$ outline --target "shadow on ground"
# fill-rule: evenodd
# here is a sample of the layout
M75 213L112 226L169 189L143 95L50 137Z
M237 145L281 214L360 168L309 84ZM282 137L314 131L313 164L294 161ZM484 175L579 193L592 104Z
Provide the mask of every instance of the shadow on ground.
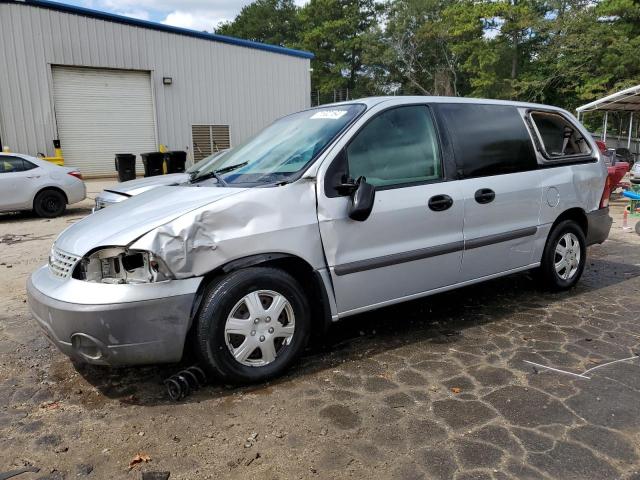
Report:
M300 361L284 377L266 384L240 387L226 386L212 380L210 385L180 401L184 403L198 402L207 398L228 396L240 392L258 393L272 386L293 381L316 372L331 369L342 363L375 355L407 345L422 342L456 344L464 335L465 329L489 323L497 323L549 307L557 303L610 287L640 276L640 267L606 260L594 259L589 262L582 280L574 290L560 293L548 293L540 290L528 274L519 274L448 292L358 315L333 325L324 339L311 346ZM163 384L164 379L195 362L191 357L178 364L146 367L112 368L78 364L74 365L79 374L108 398L118 399L122 404L149 405L171 404Z
M0 223L6 224L13 223L24 224L25 222L38 221L52 221L48 219L37 216L33 211L17 211L19 212L0 213ZM86 216L92 212L92 207L87 207L75 206L73 207L68 207L62 217L68 217L68 220L73 220L74 222Z

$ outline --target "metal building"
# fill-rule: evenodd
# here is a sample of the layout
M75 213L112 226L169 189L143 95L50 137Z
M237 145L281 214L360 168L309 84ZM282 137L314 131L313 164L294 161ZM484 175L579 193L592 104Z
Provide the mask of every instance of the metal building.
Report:
M53 140L60 139L66 165L77 167L88 176L114 175L114 153L139 153L154 151L162 144L173 150L187 150L191 160L197 160L214 151L239 143L278 117L310 106L310 53L228 37L189 30L42 0L0 0L0 143L13 151L30 154L53 155Z

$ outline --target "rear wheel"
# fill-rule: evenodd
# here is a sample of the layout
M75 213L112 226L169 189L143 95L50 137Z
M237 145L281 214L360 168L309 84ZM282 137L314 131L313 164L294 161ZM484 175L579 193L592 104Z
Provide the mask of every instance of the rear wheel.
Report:
M283 373L298 357L308 342L310 331L310 319L308 303L301 288L295 279L285 272L274 268L255 267L234 272L214 282L207 291L195 325L196 350L204 366L210 371L230 383L250 383L266 381Z
M571 288L577 283L583 272L586 261L586 245L584 233L578 224L571 220L565 220L554 227L549 236L543 254L539 274L544 286L554 291L559 291Z
M38 216L46 218L53 218L61 215L65 212L66 206L66 198L59 190L48 189L42 191L37 194L34 200L34 211Z

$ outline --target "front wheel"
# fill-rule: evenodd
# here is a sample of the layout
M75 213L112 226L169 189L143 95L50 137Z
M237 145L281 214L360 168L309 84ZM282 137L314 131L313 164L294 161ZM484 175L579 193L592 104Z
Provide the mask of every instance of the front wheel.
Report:
M206 292L195 326L196 351L204 366L211 372L230 383L248 383L263 382L281 374L296 360L307 344L311 328L308 303L303 291L297 281L284 271L272 268L254 267L233 272L213 282Z
M554 291L560 291L569 289L575 286L582 274L586 263L586 245L584 233L578 224L571 220L565 220L555 226L549 235L543 254L539 274L544 286Z

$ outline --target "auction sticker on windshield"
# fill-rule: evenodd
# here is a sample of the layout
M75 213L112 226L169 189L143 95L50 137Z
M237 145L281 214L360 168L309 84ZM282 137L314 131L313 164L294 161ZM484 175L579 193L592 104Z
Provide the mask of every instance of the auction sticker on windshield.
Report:
M345 110L323 110L325 111L320 111L311 116L310 119L338 119L345 115L348 112Z

